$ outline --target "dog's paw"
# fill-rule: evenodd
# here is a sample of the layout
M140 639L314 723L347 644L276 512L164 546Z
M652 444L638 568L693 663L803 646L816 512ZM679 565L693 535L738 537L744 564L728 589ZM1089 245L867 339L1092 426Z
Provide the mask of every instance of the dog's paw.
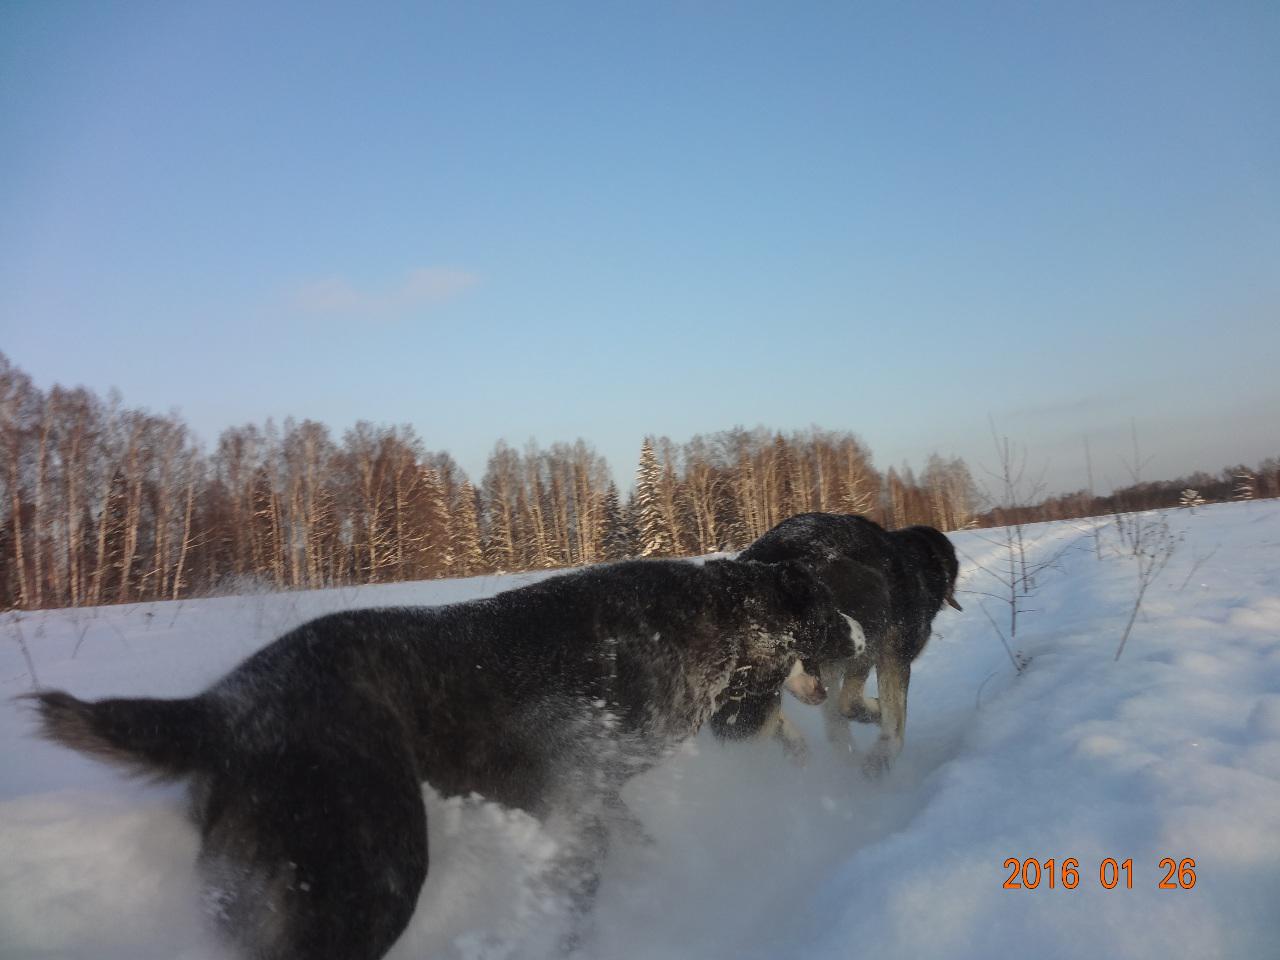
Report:
M864 757L861 764L862 771L868 778L877 779L884 776L888 773L899 750L898 745L886 738L881 738Z
M878 698L864 697L847 704L840 704L840 714L851 722L874 723L880 723L880 707Z
M874 750L865 755L860 766L863 774L870 779L879 779L887 774L891 765L890 758L882 752Z

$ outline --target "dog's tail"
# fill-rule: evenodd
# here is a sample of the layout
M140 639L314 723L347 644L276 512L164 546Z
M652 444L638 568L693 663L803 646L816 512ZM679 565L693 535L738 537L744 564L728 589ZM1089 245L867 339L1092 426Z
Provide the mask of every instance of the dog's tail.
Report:
M200 697L188 699L108 699L88 703L61 691L44 691L24 695L21 699L31 701L38 716L41 735L50 740L123 768L135 774L161 779L179 778L193 773L205 766L205 759L214 753L218 726L207 701Z

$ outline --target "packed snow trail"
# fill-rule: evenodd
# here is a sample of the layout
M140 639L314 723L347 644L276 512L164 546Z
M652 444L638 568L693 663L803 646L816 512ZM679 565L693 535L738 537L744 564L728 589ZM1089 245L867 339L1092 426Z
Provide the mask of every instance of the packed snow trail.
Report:
M965 613L940 612L934 639L913 668L905 751L888 777L872 782L824 748L818 711L790 701L786 710L808 735L813 760L799 771L771 744L719 746L704 733L673 761L630 783L625 795L655 843L615 848L606 867L587 960L739 960L989 957L997 952L1042 957L1258 957L1274 955L1280 931L1273 904L1280 901L1280 503L1259 501L1171 513L1168 520L1185 539L1148 595L1121 662L1112 661L1136 591L1131 561L1120 557L1113 527L1101 528L1104 560L1095 559L1089 521L1030 526L1031 560L1057 558L1041 577L1012 648L1031 661L1019 677L978 603L1003 626L998 584L979 568L1001 562L990 531L958 532ZM208 929L193 863L198 841L183 815L182 790L128 781L106 766L31 738L29 716L8 699L0 709L0 958L226 959L230 956ZM18 638L26 643L41 683L83 696L192 694L282 631L324 611L353 606L448 602L491 594L533 579L515 576L24 614L5 618L0 633L0 694L18 694L32 685ZM411 926L390 957L483 960L536 956L555 939L558 921L539 895L539 875L555 848L556 828L476 798L442 800L426 789L433 865ZM1079 861L1076 888L1005 889L1008 858L1065 861ZM1165 858L1195 860L1193 888L1159 889ZM1132 860L1133 887L1104 888L1098 870L1105 859ZM868 746L875 730L857 725L858 742Z

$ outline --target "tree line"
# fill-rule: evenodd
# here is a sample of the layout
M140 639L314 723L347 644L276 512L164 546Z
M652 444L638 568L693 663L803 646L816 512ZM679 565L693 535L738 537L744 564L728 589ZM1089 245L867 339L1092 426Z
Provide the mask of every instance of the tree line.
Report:
M1020 523L1136 513L1140 511L1178 508L1192 504L1238 501L1280 497L1280 457L1269 457L1252 467L1242 464L1228 465L1216 474L1200 471L1170 480L1141 481L1117 488L1107 495L1098 495L1086 489L1047 497L1035 503L997 506L977 515L975 525L981 527L1006 526Z
M665 437L644 437L633 489L622 495L604 458L583 440L542 447L497 442L476 485L447 452L429 450L412 426L358 423L339 437L313 419L231 427L207 453L180 417L127 407L116 393L103 397L81 387L41 390L0 352L0 609L29 609L147 601L259 589L315 588L555 568L645 556L683 556L741 549L783 518L807 511L861 512L893 528L923 522L947 530L1006 521L1000 512L979 513L984 499L963 460L932 456L918 476L908 467L875 470L869 449L852 433L815 428L788 433L734 428L676 443ZM1045 519L1085 507L1079 497L1046 501L1033 519Z
M232 427L206 453L181 418L127 407L115 393L104 398L82 387L41 389L0 353L0 610L150 601L254 588L312 588L563 567L642 556L676 556L740 549L787 515L812 510L870 513L893 525L926 521L950 528L971 522L979 500L963 461L933 458L918 481L909 469L876 472L868 449L851 433L813 429L786 434L737 428L676 443L664 437L644 438L634 488L625 497L615 486L606 460L583 440L549 446L496 444L476 485L447 453L429 450L412 427L359 423L336 438L326 425L310 420Z

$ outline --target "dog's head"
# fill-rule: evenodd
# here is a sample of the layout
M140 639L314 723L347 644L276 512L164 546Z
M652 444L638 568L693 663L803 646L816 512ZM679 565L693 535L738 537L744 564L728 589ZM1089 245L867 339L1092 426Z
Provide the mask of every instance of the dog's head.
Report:
M839 611L835 594L817 571L803 561L786 561L771 565L777 573L779 590L791 632L796 639L796 646L803 659L821 662L850 656L854 652L856 624Z
M755 696L775 693L783 687L807 704L821 703L826 694L818 673L822 662L849 656L854 652L856 624L839 612L833 593L807 565L797 561L766 563L755 561L719 561L733 577L734 588L724 599L744 606L748 614L747 638L737 670L733 694Z
M819 676L819 664L851 656L865 641L860 626L839 610L833 592L811 568L797 560L770 565L775 577L781 621L773 626L773 634L789 646L795 660L784 684L785 688L805 704L820 704L827 695Z
M810 705L821 705L825 700L828 693L820 677L812 671L812 666L807 667L802 659L797 657L782 687L803 703Z
M957 610L963 609L956 599L954 593L959 571L958 559L954 546L946 535L932 526L919 525L907 528L905 532L911 534L923 563L923 574L927 584L939 607L944 602Z

